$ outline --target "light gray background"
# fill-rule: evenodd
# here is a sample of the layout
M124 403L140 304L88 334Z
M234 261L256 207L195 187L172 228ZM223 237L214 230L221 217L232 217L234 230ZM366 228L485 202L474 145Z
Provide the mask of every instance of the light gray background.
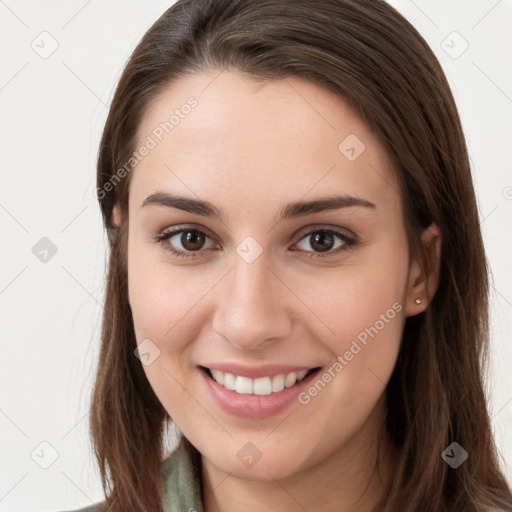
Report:
M125 61L145 31L174 2L77 0L48 2L0 0L1 59L0 74L0 226L2 235L0 277L0 328L2 334L0 416L0 510L22 512L59 510L88 505L104 498L87 436L89 397L98 349L106 245L94 191L97 147L113 91ZM493 275L492 330L492 364L489 383L492 420L497 442L506 466L507 476L512 483L512 360L512 273L510 269L512 200L511 148L512 102L512 47L508 30L512 24L511 0L459 1L392 0L392 4L414 24L436 52L449 78L460 110L470 152L486 245ZM42 237L50 238L58 251L44 263L31 250Z

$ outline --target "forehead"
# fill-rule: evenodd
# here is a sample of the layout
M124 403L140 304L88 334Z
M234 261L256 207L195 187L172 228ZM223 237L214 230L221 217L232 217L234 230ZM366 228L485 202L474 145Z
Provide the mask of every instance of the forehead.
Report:
M279 201L336 192L357 195L372 196L382 202L397 203L398 187L384 148L377 137L343 98L326 89L299 77L258 82L237 73L219 70L197 73L177 80L155 98L146 110L139 128L137 148L145 144L152 147L132 171L129 201L140 204L149 193L164 189L206 197L214 196L225 200L226 210L237 203L258 198L270 207L272 200Z

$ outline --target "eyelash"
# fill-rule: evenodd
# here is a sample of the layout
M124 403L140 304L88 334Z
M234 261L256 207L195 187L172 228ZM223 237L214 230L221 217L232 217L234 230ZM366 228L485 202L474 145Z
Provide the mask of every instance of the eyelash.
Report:
M310 236L317 233L323 233L332 235L345 244L333 252L319 253L309 251L305 251L308 258L323 258L333 256L345 251L352 250L358 242L357 238L348 236L344 233L334 230L326 228L320 228L309 231L301 232L297 243ZM196 258L195 253L200 253L204 251L178 251L167 241L175 235L184 232L194 232L208 236L204 231L194 228L185 228L181 227L170 231L165 231L157 235L154 239L163 249L178 257L185 258Z

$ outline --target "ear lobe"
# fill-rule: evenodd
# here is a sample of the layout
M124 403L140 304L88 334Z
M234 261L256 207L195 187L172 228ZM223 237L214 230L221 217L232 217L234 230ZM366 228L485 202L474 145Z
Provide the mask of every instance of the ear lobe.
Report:
M425 261L413 259L410 266L407 296L407 301L405 311L406 316L413 316L422 312L426 309L436 291L438 286L441 252L441 233L439 227L433 223L423 231L421 238L425 252Z

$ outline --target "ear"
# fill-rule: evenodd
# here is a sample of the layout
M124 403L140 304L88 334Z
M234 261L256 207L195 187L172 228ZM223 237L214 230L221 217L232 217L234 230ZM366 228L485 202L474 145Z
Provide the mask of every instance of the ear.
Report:
M112 216L111 221L112 219L112 224L116 226L117 227L119 227L121 223L121 215L120 208L118 203L116 203L113 208L112 211Z
M117 203L113 206L111 220L112 224L116 227L119 227L121 224L121 218L122 220L120 205L119 207L119 203ZM127 287L127 298L128 304L130 304L129 287Z
M425 250L426 257L425 262L414 259L411 263L409 271L409 275L406 306L405 310L406 316L414 316L424 311L432 299L438 287L440 263L441 251L441 233L439 227L433 223L422 233L421 239Z

